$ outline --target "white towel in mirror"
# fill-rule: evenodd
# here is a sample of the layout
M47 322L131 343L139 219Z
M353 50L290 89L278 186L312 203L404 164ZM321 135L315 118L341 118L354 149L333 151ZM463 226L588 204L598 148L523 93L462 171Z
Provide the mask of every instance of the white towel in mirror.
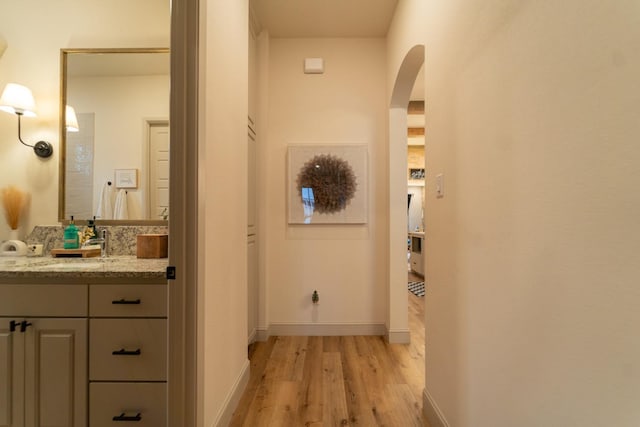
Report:
M114 211L114 219L119 220L124 220L128 219L127 193L124 189L120 189L117 194L116 197Z
M103 186L98 203L97 209L95 215L96 219L113 219L113 187L110 181L106 181Z

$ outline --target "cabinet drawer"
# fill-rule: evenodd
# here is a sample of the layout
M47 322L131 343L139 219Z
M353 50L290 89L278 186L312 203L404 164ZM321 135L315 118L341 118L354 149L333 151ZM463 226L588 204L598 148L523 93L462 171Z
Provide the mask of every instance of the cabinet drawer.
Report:
M75 285L53 284L1 284L0 289L0 316L28 316L51 317L86 317L88 309L88 286L79 284Z
M167 363L167 336L166 319L90 319L89 351L90 363L90 380L113 381L166 381Z
M89 410L91 427L134 425L138 427L166 427L167 423L166 393L166 383L90 383L90 405Z
M89 315L92 317L166 317L167 309L167 289L166 285L91 285L89 292Z

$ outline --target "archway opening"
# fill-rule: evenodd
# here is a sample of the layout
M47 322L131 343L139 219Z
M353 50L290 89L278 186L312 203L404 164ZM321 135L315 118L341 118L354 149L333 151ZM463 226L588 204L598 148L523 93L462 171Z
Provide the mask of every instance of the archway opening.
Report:
M408 321L407 266L407 237L408 225L407 202L407 152L408 106L415 81L424 63L424 45L416 45L407 52L397 74L391 98L389 111L389 250L388 289L389 293L388 310L388 325L389 341L396 343L410 343L410 337Z

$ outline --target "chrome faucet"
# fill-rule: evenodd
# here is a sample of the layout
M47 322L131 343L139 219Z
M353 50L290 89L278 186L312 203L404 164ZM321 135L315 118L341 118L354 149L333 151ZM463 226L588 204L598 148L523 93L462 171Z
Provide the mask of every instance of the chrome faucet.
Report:
M85 246L97 244L99 244L101 249L101 257L104 258L108 256L108 247L107 230L103 229L101 233L102 237L96 237L92 238L85 242Z

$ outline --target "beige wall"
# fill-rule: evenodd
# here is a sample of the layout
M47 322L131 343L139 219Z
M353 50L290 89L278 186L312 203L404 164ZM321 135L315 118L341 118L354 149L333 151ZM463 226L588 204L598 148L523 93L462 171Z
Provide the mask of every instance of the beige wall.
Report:
M383 325L386 317L385 300L386 213L385 118L385 45L383 39L271 39L269 46L268 92L269 96L267 137L262 139L260 167L265 184L261 212L261 238L265 242L260 256L266 266L264 283L268 300L266 323L272 325ZM368 146L369 178L369 212L367 225L287 226L287 175L286 162L287 144L329 144L362 143ZM325 73L321 75L304 75L303 62L305 57L324 57ZM315 308L310 301L314 290L319 291L320 305Z
M640 274L637 252L640 243L639 202L636 187L640 177L640 151L637 146L640 60L637 1L600 2L596 0L555 2L483 1L468 0L431 2L401 0L388 43L392 69L396 69L404 53L415 43L426 44L425 85L429 123L427 169L427 315L426 390L452 426L634 426L640 423L639 397L640 342L635 338L640 317L637 279ZM433 176L444 172L446 193L443 199L434 198Z
M211 0L202 5L201 50L200 107L200 134L199 197L201 201L200 221L199 302L199 376L200 420L203 426L225 425L225 410L233 409L232 397L240 387L244 374L248 373L247 346L247 134L248 92L248 1L221 2Z

